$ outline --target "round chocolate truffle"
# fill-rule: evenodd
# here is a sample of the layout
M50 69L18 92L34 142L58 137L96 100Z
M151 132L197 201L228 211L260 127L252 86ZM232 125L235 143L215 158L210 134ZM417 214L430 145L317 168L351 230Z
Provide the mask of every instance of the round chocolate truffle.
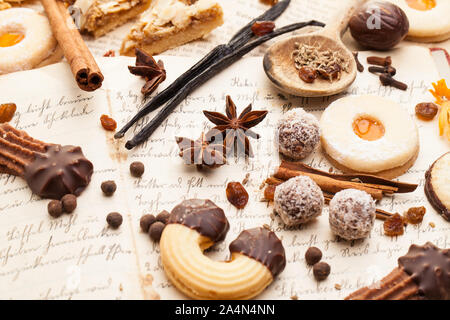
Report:
M295 109L288 112L278 121L276 135L276 141L278 141L279 152L288 157L297 160L303 159L314 151L318 145L320 140L320 129L318 120L311 114L306 112L302 109Z
M353 189L347 189L336 193L330 202L329 207L329 221L331 229L334 233L344 239L349 240L359 239L367 237L370 233L375 221L376 213L375 202L369 194L364 191Z
M307 222L313 219L321 214L324 202L324 196L319 186L310 178L306 176L299 176L290 179L278 186L275 191L274 198L274 209L280 216L283 222L288 226L292 226Z

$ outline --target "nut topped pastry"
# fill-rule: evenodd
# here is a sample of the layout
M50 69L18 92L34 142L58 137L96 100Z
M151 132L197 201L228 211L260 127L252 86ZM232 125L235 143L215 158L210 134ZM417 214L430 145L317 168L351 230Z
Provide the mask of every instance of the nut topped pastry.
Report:
M148 53L154 55L202 37L207 34L215 28L223 24L223 11L220 5L214 0L154 0L148 10L142 14L139 20L132 28L130 32L124 40L120 51L122 55L134 55L135 47L139 47Z
M103 35L133 18L148 8L148 7L152 0L77 0L73 6L81 11L80 29L84 32L92 34L95 38Z

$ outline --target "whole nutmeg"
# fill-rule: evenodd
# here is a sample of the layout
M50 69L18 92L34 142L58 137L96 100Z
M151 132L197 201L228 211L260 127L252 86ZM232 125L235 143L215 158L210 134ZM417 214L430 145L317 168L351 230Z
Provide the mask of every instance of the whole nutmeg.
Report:
M358 43L364 47L377 50L388 50L392 48L405 38L409 30L409 22L407 16L401 8L391 3L384 1L372 1L359 7L350 20L349 25L350 31L353 37Z

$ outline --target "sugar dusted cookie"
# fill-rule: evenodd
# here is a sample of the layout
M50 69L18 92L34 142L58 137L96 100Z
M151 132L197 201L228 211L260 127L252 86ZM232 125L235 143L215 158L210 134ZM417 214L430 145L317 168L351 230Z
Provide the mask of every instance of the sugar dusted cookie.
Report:
M334 101L323 113L320 121L322 133L321 137L322 145L327 157L333 165L346 172L356 172L374 174L391 179L402 174L413 165L419 150L419 141L417 125L405 109L391 100L375 96L366 95L364 96L350 96Z
M55 62L62 58L62 54L52 33L50 25L46 17L31 9L25 8L13 8L0 11L0 74L4 74L12 72L31 69Z
M399 6L406 14L409 20L410 26L408 36L410 40L422 42L434 42L443 41L450 38L450 21L449 17L450 13L450 0L388 0L391 2Z

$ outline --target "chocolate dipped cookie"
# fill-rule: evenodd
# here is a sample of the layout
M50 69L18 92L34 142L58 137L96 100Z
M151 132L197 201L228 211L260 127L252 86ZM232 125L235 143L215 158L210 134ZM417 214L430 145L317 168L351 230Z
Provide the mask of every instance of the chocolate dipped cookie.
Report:
M435 161L426 172L425 177L425 193L430 203L438 213L442 215L442 217L448 221L450 221L450 152L448 152Z
M33 192L43 198L60 199L67 194L80 195L89 183L93 172L93 165L83 154L81 148L76 146L63 146L56 144L51 144L40 141L33 138L23 131L18 130L7 124L0 124L0 173L12 174L25 179L28 185Z
M274 233L264 228L256 228L243 231L230 245L231 259L223 262L213 260L204 255L203 251L210 247L215 243L224 239L229 229L229 223L222 209L209 200L195 199L190 199L182 202L172 210L168 223L164 229L160 242L161 258L165 273L171 282L182 292L192 299L250 299L261 293L285 267L286 263L285 253L282 243Z

